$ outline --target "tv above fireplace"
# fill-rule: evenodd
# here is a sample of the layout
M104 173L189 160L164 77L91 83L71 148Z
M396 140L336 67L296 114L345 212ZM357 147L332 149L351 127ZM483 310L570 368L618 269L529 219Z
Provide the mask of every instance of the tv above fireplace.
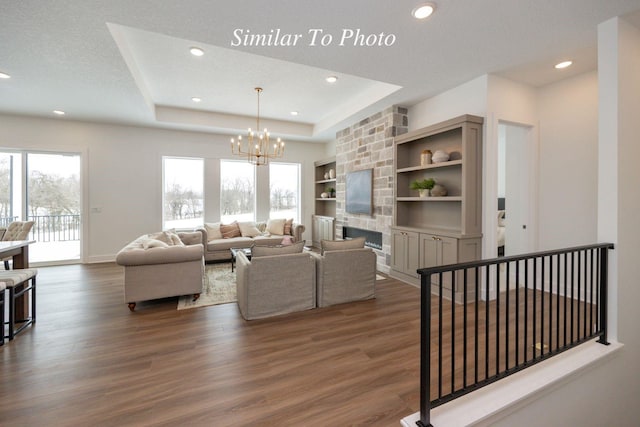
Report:
M346 212L356 214L363 214L372 215L373 207L373 199L372 195L373 181L373 169L366 169L352 172L346 173Z

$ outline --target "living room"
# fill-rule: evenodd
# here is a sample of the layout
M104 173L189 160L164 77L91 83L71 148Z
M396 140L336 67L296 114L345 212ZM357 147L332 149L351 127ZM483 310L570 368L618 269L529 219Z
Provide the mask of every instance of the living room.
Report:
M534 86L516 82L501 75L485 72L449 85L437 93L408 104L408 129L413 130L463 114L474 114L485 118L485 182L495 179L498 125L505 122L530 125L536 128L537 149L535 190L537 220L532 224L534 237L532 247L538 250L595 242L604 238L598 224L608 213L601 198L606 196L607 187L603 188L605 166L599 163L606 154L601 142L608 127L603 118L611 111L603 102L603 70L593 68L547 85ZM0 118L1 144L4 149L13 150L79 153L82 157L83 204L84 209L82 262L88 264L111 263L119 249L136 236L160 230L162 222L162 156L203 158L205 163L205 183L213 195L220 186L219 159L230 159L229 135L197 130L172 129L115 122L111 120L76 120L70 111L65 117L47 117L44 112L38 115L7 107L4 102ZM313 200L314 162L336 154L336 137L323 143L295 140L287 141L285 161L301 164L301 213L303 224L311 224ZM257 168L257 193L268 193L268 170ZM205 211L207 221L216 222L219 210L215 197L209 197ZM486 207L482 229L495 229L494 209ZM344 123L341 129L351 126L385 108L366 111ZM633 167L616 165L613 170L620 170L625 182L634 182ZM256 204L256 219L267 219L270 207L265 202ZM623 217L617 224L631 235L636 235L638 227ZM637 340L626 335L627 357L638 354ZM484 204L497 198L497 186L485 185ZM219 316L227 316L229 308L223 313L197 315L201 322L215 322ZM495 243L488 237L484 243L483 256L495 256ZM620 262L637 254L623 251L624 246L619 246ZM621 300L635 294L622 286L619 292ZM110 296L108 301L126 311L126 305ZM0 86L3 99L18 96ZM621 338L630 323L627 319L618 327ZM637 319L624 306L617 313ZM2 349L4 358L11 358L10 345ZM57 285L62 300L67 296L64 286ZM54 346L64 358L64 342ZM554 397L547 397L531 409L550 402ZM311 227L306 227L305 240L311 241ZM117 276L107 275L105 282L119 281ZM186 346L173 331L169 337ZM36 328L46 331L48 327L40 321ZM3 40L12 40L12 36L4 30ZM152 318L157 322L163 322L163 314ZM45 337L33 345L46 345ZM616 190L622 199L625 187ZM591 384L594 379L586 378L582 384ZM607 375L597 370L592 377ZM1 418L12 415L8 408ZM48 285L44 279L39 283L43 288ZM26 341L29 331L19 338ZM563 396L562 390L550 396ZM619 272L621 279L630 273ZM564 406L572 406L561 397ZM617 407L609 401L607 408ZM597 28L593 28L592 37L597 34ZM583 425L589 425L586 414ZM112 327L128 327L123 323ZM553 411L557 417L562 410ZM144 418L135 420L143 424Z

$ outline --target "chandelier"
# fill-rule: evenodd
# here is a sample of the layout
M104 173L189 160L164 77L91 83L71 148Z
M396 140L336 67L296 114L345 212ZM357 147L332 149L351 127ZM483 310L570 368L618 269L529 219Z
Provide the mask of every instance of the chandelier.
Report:
M271 146L270 135L266 127L260 132L260 94L263 89L257 86L255 90L257 93L257 108L256 129L255 133L250 127L245 141L240 134L237 139L231 138L231 146L232 154L240 156L245 156L249 162L255 165L267 165L270 159L282 157L284 150L285 143L279 137Z

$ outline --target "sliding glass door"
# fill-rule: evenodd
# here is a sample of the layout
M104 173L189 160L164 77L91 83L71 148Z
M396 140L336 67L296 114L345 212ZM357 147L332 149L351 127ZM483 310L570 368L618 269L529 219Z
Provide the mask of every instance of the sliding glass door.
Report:
M31 263L80 260L81 217L80 164L80 156L76 154L61 154L22 152L0 152L0 226L5 227L16 220L33 220L34 225L28 238L37 241L29 247L29 258Z
M30 262L45 262L75 260L80 259L81 213L80 162L80 156L76 154L62 154L26 153L26 218L35 222L32 231L32 238L37 242L30 247Z

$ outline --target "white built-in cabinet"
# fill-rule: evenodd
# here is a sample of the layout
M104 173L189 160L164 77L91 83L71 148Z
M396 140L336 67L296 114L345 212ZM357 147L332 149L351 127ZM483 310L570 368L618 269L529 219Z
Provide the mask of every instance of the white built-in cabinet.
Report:
M475 260L481 258L482 224L482 135L483 118L475 116L465 115L396 137L394 143L394 225L391 230L391 276L418 285L419 278L416 269ZM430 177L447 189L447 195L438 197L420 197L417 190L410 190L410 182ZM423 164L420 156L426 149L433 154L438 150L445 151L451 157L446 162ZM454 292L457 301L463 292L461 280L456 280ZM443 286L450 290L452 285L451 277L444 277ZM432 285L438 285L437 278L433 278Z

